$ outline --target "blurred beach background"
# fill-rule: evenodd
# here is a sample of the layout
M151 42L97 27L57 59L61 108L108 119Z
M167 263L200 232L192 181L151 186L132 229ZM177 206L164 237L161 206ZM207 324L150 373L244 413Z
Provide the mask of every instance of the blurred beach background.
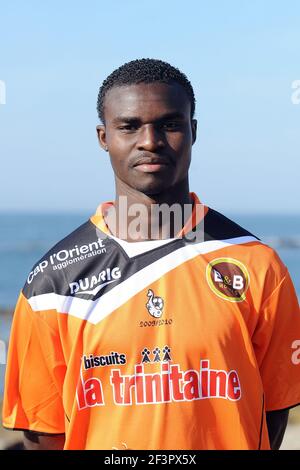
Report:
M78 2L72 0L44 2L15 0L1 3L0 14L0 276L0 339L7 342L11 323L11 312L32 265L55 243L87 219L100 202L114 199L114 179L107 153L99 149L95 128L99 121L96 110L98 88L110 73L125 62L142 57L158 58L170 63L184 72L193 85L196 99L197 139L194 145L190 176L190 187L204 203L233 219L276 249L289 269L299 297L300 293L300 169L299 146L300 124L300 1L281 2L254 0L250 2L235 0L209 2L200 0L174 0L143 2L139 0L122 0ZM282 448L300 449L300 412L298 407L290 411L289 425ZM0 448L4 447L18 439L20 435L2 430L0 434ZM0 365L0 397L3 390L4 365Z
M0 305L1 339L8 343L10 329L12 317L12 310L18 295L32 266L48 249L82 223L88 218L89 214L50 214L46 215L32 214L2 214L0 216ZM275 248L290 271L297 293L300 298L300 215L253 215L226 214L259 237L261 240ZM291 410L288 427L282 449L300 449L300 407ZM3 430L0 434L0 448L14 444L21 437L20 433L14 433ZM0 365L0 396L2 399L4 379L5 365Z

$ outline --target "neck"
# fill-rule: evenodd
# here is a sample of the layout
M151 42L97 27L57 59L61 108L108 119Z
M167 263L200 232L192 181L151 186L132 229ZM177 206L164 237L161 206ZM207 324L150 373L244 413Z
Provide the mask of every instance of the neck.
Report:
M187 178L168 189L157 194L149 195L132 188L127 185L116 177L116 206L121 196L125 196L128 201L128 206L132 204L143 204L148 207L154 204L162 204L164 203L170 206L175 203L183 205L191 202L190 198L189 189L189 183Z
M146 194L139 191L128 186L116 177L116 196L114 208L110 208L105 215L105 220L112 234L117 237L130 241L142 241L169 238L174 238L183 227L190 216L192 211L192 200L190 196L188 178L180 182L171 188L158 194L152 195ZM164 208L158 215L159 207Z

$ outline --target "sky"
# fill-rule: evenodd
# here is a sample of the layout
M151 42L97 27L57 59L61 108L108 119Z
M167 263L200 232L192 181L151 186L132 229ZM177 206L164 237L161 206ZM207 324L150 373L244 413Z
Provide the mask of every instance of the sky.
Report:
M14 1L0 4L0 212L93 212L99 203L114 198L114 181L108 155L98 147L95 128L98 123L96 104L98 90L105 77L123 63L136 58L148 57L166 60L184 72L193 84L197 102L198 137L193 149L193 158L190 174L190 189L195 191L203 202L216 209L230 213L300 213L299 159L300 155L300 91L292 88L300 78L300 2L296 0L235 1L157 0L63 1Z

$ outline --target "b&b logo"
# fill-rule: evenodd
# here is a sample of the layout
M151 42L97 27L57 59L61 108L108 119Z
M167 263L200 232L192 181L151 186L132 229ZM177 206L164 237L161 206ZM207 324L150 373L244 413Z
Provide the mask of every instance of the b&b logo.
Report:
M220 298L233 302L241 302L245 300L246 296L246 292L249 286L250 279L249 274L245 266L238 260L231 258L218 258L211 261L208 265L206 271L206 275L207 281L212 291Z

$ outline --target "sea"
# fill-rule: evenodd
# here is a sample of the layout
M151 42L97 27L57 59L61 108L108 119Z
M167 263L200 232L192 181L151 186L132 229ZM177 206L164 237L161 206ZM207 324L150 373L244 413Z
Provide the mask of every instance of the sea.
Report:
M67 214L12 214L0 213L0 308L13 308L16 302L19 293L33 265L56 243L63 238L88 219L89 214ZM238 223L275 249L288 268L292 278L299 298L300 298L300 214L293 215L283 214L253 214L249 215L235 214L225 214L230 218ZM10 315L0 315L0 346L2 353L0 359L0 398L3 390L3 380L5 367L3 357L3 344L7 345L11 323Z

